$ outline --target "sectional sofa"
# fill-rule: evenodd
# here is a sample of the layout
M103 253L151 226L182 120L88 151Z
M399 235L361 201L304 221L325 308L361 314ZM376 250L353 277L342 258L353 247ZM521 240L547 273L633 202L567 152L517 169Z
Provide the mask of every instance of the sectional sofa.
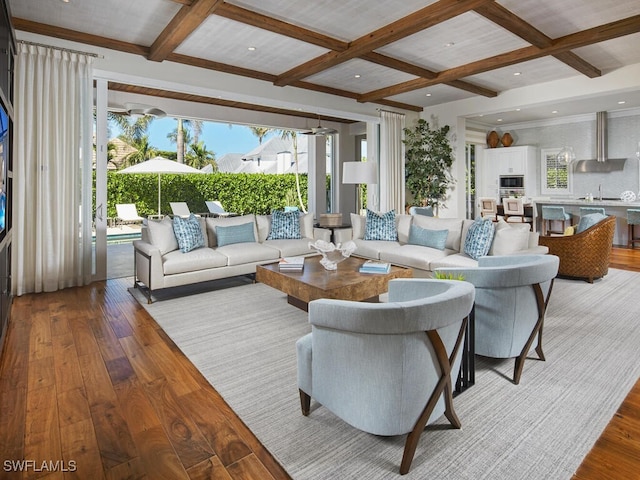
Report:
M135 285L142 288L151 304L152 292L156 290L240 275L255 274L257 265L276 261L282 257L315 254L315 250L309 248L309 243L319 239L330 241L330 230L313 227L313 215L294 212L289 216L296 216L297 228L295 232L286 231L279 222L278 229L274 232L272 215L246 215L231 217L207 218L191 216L186 227L191 227L190 236L195 233L201 243L195 248L181 248L180 240L185 239L174 226L174 222L185 225L186 219L165 217L160 221L149 221L143 226L141 239L134 241Z
M470 241L469 231L472 227L474 220L452 218L442 218L419 215L394 215L397 236L397 240L381 240L367 239L367 216L351 214L351 227L334 231L335 241L342 243L352 239L357 246L356 255L413 268L415 276L430 277L433 269L443 267L478 267L478 259L465 252ZM493 230L487 255L520 255L548 253L548 248L538 244L539 233L531 232L528 224L509 223L502 220L494 223L487 221ZM429 241L429 235L440 238Z

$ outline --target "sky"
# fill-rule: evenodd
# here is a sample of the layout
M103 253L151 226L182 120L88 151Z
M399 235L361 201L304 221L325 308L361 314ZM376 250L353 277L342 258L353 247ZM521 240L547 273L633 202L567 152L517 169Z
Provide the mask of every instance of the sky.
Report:
M199 140L203 140L207 148L215 153L216 158L220 158L227 153L247 153L259 145L258 139L247 126L241 125L232 125L225 123L203 122L203 130ZM176 146L166 136L177 128L177 120L172 117L159 118L161 119L156 118L151 124L149 130L150 142L152 146L161 150L170 151L175 151ZM119 132L115 127L111 127L111 137L117 136ZM266 136L264 142L276 133L272 133Z

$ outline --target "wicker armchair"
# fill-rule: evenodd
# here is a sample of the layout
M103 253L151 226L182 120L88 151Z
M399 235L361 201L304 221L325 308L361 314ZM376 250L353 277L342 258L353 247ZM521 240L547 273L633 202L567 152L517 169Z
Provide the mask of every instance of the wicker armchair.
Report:
M558 275L564 277L581 278L593 283L594 279L600 278L607 274L609 265L616 222L615 216L609 216L603 220L582 232L571 236L540 236L538 244L548 246L550 254L557 255L560 259Z

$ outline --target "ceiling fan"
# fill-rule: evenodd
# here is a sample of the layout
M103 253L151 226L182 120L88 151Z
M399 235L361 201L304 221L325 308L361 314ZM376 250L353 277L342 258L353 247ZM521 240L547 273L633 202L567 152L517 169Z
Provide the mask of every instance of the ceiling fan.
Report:
M156 107L150 105L135 103L125 103L124 107L118 108L109 108L110 111L114 113L119 114L131 116L142 116L147 115L159 118L166 117L166 112Z
M319 115L318 117L318 126L310 129L311 130L301 132L301 134L310 135L315 135L319 136L324 135L329 135L337 133L337 130L327 127L322 127L321 124L321 120Z

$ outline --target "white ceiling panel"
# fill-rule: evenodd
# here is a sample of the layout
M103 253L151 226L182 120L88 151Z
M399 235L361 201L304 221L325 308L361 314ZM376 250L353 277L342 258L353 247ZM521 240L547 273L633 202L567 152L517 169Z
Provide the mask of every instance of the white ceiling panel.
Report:
M388 99L395 101L415 105L419 105L426 108L440 104L464 99L473 97L475 94L446 85L441 84L390 97Z
M640 63L640 33L624 37L573 50L575 53L588 62L598 67L604 74L608 72L624 66L633 64Z
M229 0L230 3L271 16L344 41L351 41L436 2L436 0L388 0L382 1L360 0L327 0L319 1L297 0Z
M313 83L323 85L359 93L363 93L418 78L412 75L362 60L356 59L344 63L307 78L304 80ZM356 75L360 76L358 79Z
M502 53L528 46L528 44L513 34L497 26L475 12L471 12L452 19L420 32L377 50L377 51L435 71L440 71Z
M510 0L500 0L499 3L516 15L531 24L551 38L555 38L591 28L628 17L640 14L640 0L538 0L532 1Z
M326 49L261 29L212 15L176 49L176 53L197 57L272 74L279 74L327 52ZM254 47L255 51L250 51L248 47Z
M514 89L536 84L543 83L579 75L574 69L559 61L552 57L544 57L544 58L533 60L475 75L465 78L464 80L496 90L501 91Z
M93 0L75 0L65 3L60 0L9 0L12 16L37 22L95 35L111 38L130 43L146 46L150 46L172 18L180 9L180 4L167 0L111 0L107 1Z

